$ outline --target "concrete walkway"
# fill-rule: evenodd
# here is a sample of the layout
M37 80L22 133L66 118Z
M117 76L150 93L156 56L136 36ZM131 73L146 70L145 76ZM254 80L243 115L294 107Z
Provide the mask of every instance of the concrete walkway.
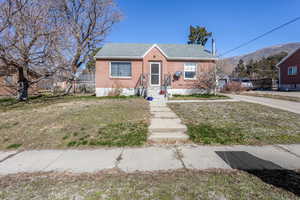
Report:
M247 96L243 95L239 95L225 94L235 100L242 101L244 101L252 103L256 103L267 106L283 110L295 113L300 114L300 103L296 102L281 100L269 98L257 97Z
M128 173L139 171L153 171L183 169L195 169L199 170L214 169L239 169L243 170L252 169L272 169L289 170L300 169L300 144L295 145L257 146L208 146L186 145L163 147L157 146L138 148L122 148L108 149L86 150L44 150L38 151L34 150L17 153L12 151L6 152L0 152L0 157L5 160L0 161L0 175L4 175L27 172L70 172L77 173L94 172L112 169L116 169Z
M180 142L184 142L188 140L189 138L187 134L184 133L187 131L187 127L183 124L177 115L168 107L167 107L165 98L162 95L161 97L157 97L152 101L150 102L150 106L151 120L149 128L149 134L148 141L152 143L169 142L175 143Z

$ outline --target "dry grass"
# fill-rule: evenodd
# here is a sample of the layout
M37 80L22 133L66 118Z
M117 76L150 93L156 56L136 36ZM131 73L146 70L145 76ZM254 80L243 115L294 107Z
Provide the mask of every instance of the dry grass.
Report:
M227 102L225 103L195 103L169 104L172 109L184 122L188 127L188 132L192 140L197 143L206 144L253 144L257 145L285 143L300 143L300 115L272 108L256 104L241 102Z
M70 199L83 200L97 200L102 199L123 200L151 199L174 200L193 200L197 199L210 200L230 200L253 199L266 200L275 199L294 200L299 199L296 195L297 193L289 192L290 189L284 186L280 187L267 183L281 178L270 174L265 176L263 180L254 175L239 171L233 171L229 172L221 171L209 171L205 172L193 171L175 171L175 172L126 174L85 174L81 175L63 174L40 174L14 175L0 178L0 199L16 199L29 200L33 199L54 200ZM280 182L288 184L290 179L287 177Z
M140 98L100 99L93 97L62 97L55 99L56 98L39 101L31 101L27 103L11 104L9 108L0 105L3 111L0 114L1 119L0 124L0 149L16 148L29 149L44 149L77 147L110 146L129 146L140 145L146 141L148 120L149 116L148 110L149 110L147 102Z

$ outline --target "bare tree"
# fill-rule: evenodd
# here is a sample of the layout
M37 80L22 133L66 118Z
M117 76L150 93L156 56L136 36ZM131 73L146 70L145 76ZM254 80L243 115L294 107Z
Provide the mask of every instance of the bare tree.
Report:
M69 80L70 85L67 90L67 94L71 91L73 82L75 80L78 69L86 64L89 58L94 49L98 48L103 41L113 25L120 20L121 16L119 10L117 9L113 0L61 0L56 2L56 8L59 13L61 18L64 23L65 41L65 45L62 52L69 64L69 68L72 75Z
M27 100L28 96L28 88L33 84L37 83L39 80L48 76L55 71L55 68L61 64L58 64L59 57L61 57L57 51L59 44L59 36L61 33L62 29L56 18L56 14L53 10L50 1L44 0L2 0L0 7L0 67L5 70L11 69L17 71L18 75L18 100ZM27 73L29 69L37 72L42 73L40 78L36 80L29 80Z
M196 86L198 88L202 90L206 91L206 93L210 93L213 92L216 96L216 86L217 88L216 74L214 70L210 70L212 71L204 72L200 72L197 77Z

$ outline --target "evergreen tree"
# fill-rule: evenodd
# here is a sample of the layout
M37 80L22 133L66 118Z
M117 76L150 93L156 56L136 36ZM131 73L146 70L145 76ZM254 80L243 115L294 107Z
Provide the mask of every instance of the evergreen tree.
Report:
M245 76L246 74L247 76L247 72L246 67L243 60L241 59L240 59L238 64L234 70L233 72L233 76L237 78L241 78Z
M210 37L212 36L212 32L208 32L205 27L195 26L190 26L190 31L188 44L198 44L204 46L206 46L205 45Z

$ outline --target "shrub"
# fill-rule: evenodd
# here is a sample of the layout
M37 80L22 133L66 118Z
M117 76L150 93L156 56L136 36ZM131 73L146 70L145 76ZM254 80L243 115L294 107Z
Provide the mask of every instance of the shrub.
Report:
M247 89L243 87L241 83L239 82L231 82L227 84L226 84L224 88L220 91L223 92L231 92L238 93L246 91Z
M121 96L121 95L123 92L122 86L119 82L115 82L112 87L112 89L113 90L109 91L108 96Z

